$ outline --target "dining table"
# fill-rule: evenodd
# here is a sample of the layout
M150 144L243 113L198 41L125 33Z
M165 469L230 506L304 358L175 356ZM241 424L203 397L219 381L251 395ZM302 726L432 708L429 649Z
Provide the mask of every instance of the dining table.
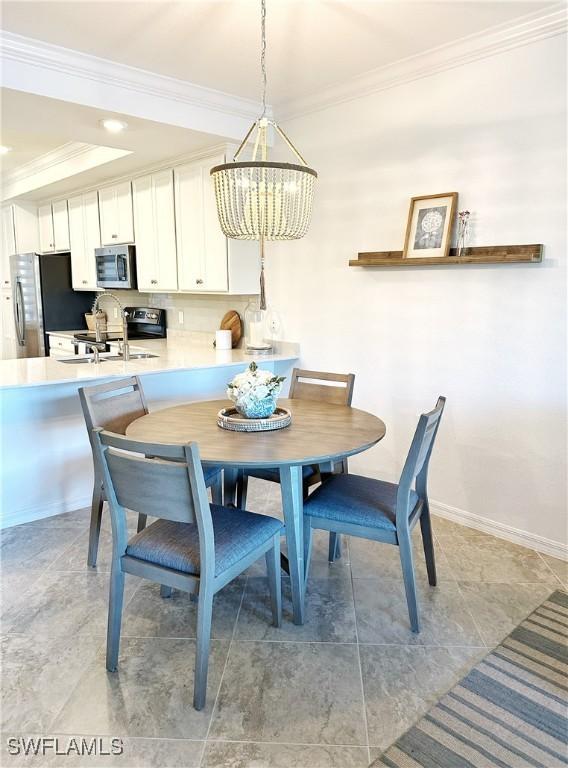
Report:
M386 433L385 423L374 414L349 406L333 404L317 400L280 398L277 406L290 410L291 422L287 427L271 431L241 432L226 430L218 425L218 413L230 404L224 399L193 402L153 411L131 422L126 431L127 437L145 442L175 444L197 443L204 467L221 466L224 470L224 506L235 505L238 471L262 468L275 468L279 469L294 622L303 625L305 613L305 577L303 539L303 496L302 471L304 466L319 465L321 472L332 471L335 463L369 449L380 441Z

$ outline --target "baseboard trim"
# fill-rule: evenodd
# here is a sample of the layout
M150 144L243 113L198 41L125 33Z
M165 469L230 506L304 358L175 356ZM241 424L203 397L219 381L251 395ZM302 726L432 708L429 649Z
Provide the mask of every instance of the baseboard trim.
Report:
M40 507L33 506L7 513L3 512L0 521L0 530L26 523L31 522L74 511L90 506L92 499L91 494L73 499L59 500L47 504L43 503Z
M461 525L472 528L563 560L568 561L568 545L481 516L441 502L430 500L430 509L433 515L444 518ZM86 507L91 505L91 495L68 500L59 500L40 507L31 507L11 513L3 514L0 520L0 529L9 528L14 526L47 518Z
M433 514L457 523L489 534L494 536L557 558L568 561L568 545L522 530L443 503L435 501L430 501L430 509Z

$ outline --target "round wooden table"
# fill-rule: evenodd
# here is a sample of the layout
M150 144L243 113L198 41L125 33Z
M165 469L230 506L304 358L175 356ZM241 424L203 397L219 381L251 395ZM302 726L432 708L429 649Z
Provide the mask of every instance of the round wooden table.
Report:
M289 427L271 432L244 433L227 431L217 426L217 412L229 404L226 400L195 402L152 412L134 421L127 427L126 433L131 439L155 443L183 444L197 442L202 462L206 465L223 465L225 477L225 504L234 503L238 469L246 468L279 468L290 573L294 618L295 623L302 624L304 619L304 576L302 488L302 466L318 464L329 471L334 462L367 450L383 438L386 431L385 424L377 417L367 412L351 407L308 400L281 398L278 403L292 412L292 422Z

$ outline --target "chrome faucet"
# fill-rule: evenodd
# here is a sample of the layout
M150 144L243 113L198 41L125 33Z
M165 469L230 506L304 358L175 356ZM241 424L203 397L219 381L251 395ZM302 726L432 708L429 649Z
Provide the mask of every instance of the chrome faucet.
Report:
M86 344L86 347L91 349L91 350L93 354L93 363L95 364L99 364L100 360L100 351L98 346L96 342L90 344Z
M119 309L121 315L122 321L123 336L122 343L122 350L119 343L119 354L122 354L124 360L127 361L130 359L130 354L128 338L127 318L128 314L121 304L117 297L112 293L108 291L102 291L96 298L92 308L92 313L95 320L95 324L96 342L102 342L102 338L99 321L97 318L97 312L99 308L99 300L103 297L108 297L113 299L116 303Z

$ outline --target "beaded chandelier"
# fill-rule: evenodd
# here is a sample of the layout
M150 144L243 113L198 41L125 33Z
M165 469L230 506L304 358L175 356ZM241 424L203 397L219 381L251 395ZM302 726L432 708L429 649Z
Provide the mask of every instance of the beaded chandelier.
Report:
M266 309L264 290L264 241L299 239L305 235L310 224L316 171L308 167L305 160L276 122L266 117L266 97L267 81L265 61L266 57L266 0L261 0L261 68L263 88L262 101L262 113L249 130L235 154L232 162L216 166L210 171L214 184L218 217L222 231L228 238L246 240L259 240L261 256L261 285L260 308ZM298 163L273 162L268 159L267 132L271 127L295 155ZM238 161L248 141L254 139L251 161Z

